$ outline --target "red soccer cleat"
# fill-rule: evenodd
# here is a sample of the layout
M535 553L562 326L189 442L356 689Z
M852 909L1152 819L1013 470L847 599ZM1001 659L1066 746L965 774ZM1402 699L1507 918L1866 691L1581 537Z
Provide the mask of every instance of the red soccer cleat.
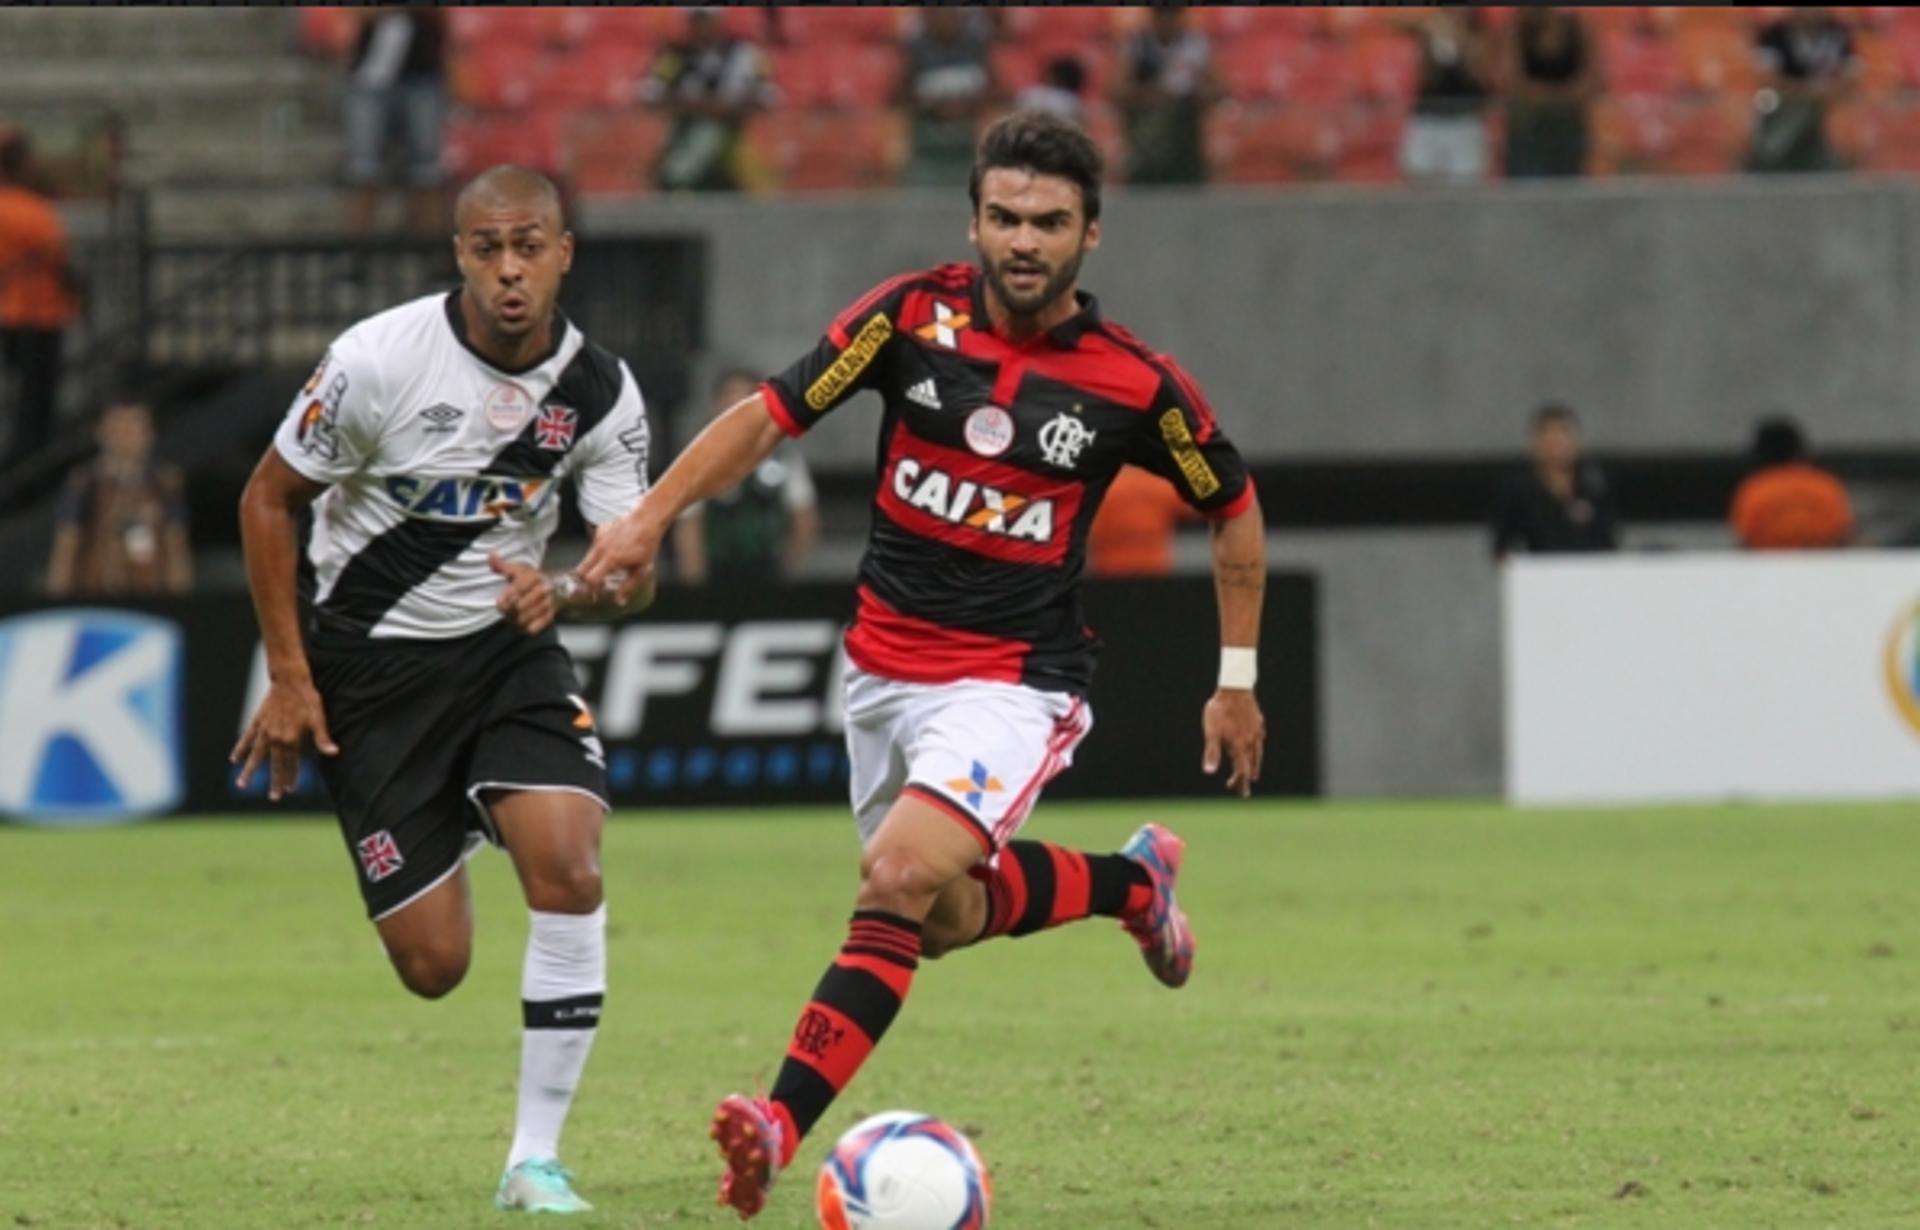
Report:
M709 1135L717 1142L728 1169L719 1186L719 1205L735 1209L744 1221L763 1211L781 1163L784 1129L770 1102L764 1098L749 1099L740 1095L729 1095L718 1105Z
M1183 840L1159 824L1148 824L1139 829L1119 852L1146 870L1153 892L1145 909L1120 919L1125 930L1137 941L1148 968L1160 982L1173 989L1184 985L1191 975L1195 943L1185 915L1176 902L1174 891L1184 848Z

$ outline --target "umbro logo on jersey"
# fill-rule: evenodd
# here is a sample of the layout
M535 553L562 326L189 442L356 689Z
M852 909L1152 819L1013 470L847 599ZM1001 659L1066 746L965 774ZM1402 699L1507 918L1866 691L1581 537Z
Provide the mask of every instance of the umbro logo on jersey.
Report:
M908 400L931 410L941 410L942 406L934 379L929 377L907 388L905 396Z
M896 464L892 478L893 493L909 507L916 508L945 521L986 533L1043 544L1052 541L1054 530L1054 507L1052 499L1036 499L1000 490L968 479L957 479L943 471L924 465L913 457L902 457Z
M419 417L429 425L424 429L427 434L441 434L455 432L465 412L459 408L443 403L438 403L420 412Z
M957 331L970 325L970 314L966 312L957 312L943 303L935 302L935 320L922 325L915 329L915 335L925 340L933 341L944 348L958 348Z

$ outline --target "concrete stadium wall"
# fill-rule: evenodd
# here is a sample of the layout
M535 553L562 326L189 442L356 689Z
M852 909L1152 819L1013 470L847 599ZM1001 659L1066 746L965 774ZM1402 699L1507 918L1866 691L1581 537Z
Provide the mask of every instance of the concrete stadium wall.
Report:
M1255 457L1480 455L1518 450L1527 411L1547 397L1567 398L1581 411L1596 448L1630 451L1739 448L1760 411L1783 407L1804 415L1818 444L1857 446L1920 444L1920 267L1920 193L1906 181L1812 178L1664 184L1607 182L1444 191L1115 191L1107 201L1105 242L1083 275L1109 315L1184 362L1208 390L1234 437ZM971 255L961 192L837 200L671 199L586 207L580 219L590 258L593 231L698 231L712 238L711 326L715 348L759 366L780 366L814 342L829 316L874 283L901 270ZM809 441L809 454L824 463L864 464L870 456L869 424L850 406Z

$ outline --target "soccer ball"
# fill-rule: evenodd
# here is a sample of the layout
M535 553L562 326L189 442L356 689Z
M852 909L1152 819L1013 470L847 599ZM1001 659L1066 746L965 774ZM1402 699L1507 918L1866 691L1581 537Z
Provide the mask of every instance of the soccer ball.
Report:
M991 1184L981 1158L965 1135L937 1118L913 1112L891 1111L868 1117L845 1133L836 1143L818 1177L816 1208L823 1230L985 1230L991 1198Z

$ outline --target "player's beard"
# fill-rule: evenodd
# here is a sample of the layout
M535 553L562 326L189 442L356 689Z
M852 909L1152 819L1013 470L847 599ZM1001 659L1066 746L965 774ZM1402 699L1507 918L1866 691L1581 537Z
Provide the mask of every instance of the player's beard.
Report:
M1007 272L1016 262L1013 257L994 265L982 251L982 265L997 296L1011 314L1026 317L1036 316L1076 281L1084 255L1083 247L1049 275L1038 290L1026 293L1015 292L1008 284ZM1044 270L1047 266L1035 262Z

